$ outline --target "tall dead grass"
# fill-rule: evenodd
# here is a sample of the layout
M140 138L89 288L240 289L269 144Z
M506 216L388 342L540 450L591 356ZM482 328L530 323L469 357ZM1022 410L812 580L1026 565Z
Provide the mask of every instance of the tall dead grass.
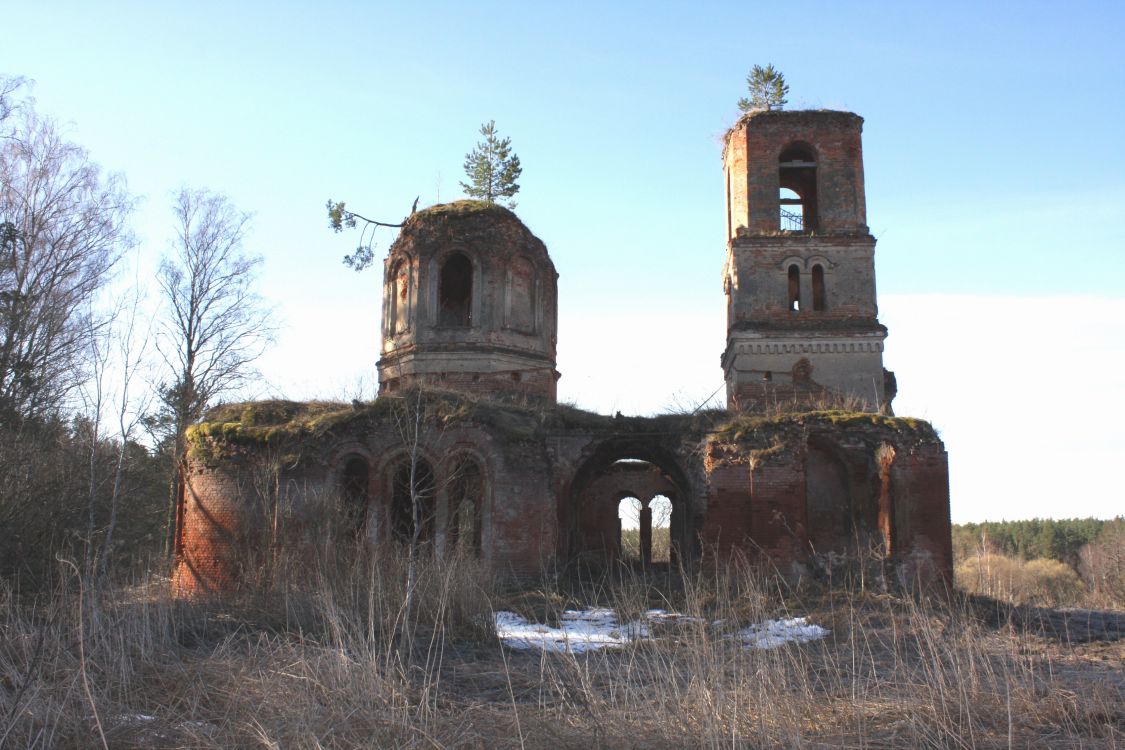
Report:
M537 586L498 591L487 570L472 560L426 558L418 588L417 623L403 631L401 560L394 554L336 548L280 568L275 583L220 600L174 601L167 594L167 582L153 577L115 588L87 586L71 567L62 568L53 595L24 601L9 590L0 591L0 746L7 748L104 747L311 748L390 747L1112 747L1125 741L1121 673L1084 667L1065 644L1049 647L1028 634L989 627L960 606L864 591L796 590L749 567L655 579L633 574L578 585L547 578ZM565 607L586 604L613 606L624 622L655 606L685 615L655 628L654 637L616 650L564 655L507 650L491 635L492 610L517 606L548 618ZM740 626L786 615L806 616L833 631L826 640L765 650L747 649L735 636ZM410 659L399 659L399 638L408 638Z

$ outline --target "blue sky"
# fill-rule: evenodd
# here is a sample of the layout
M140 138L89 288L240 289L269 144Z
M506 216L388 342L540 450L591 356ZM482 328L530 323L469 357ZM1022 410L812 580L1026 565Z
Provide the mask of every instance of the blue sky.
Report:
M863 115L869 225L876 236L881 318L888 325L887 364L899 374L898 412L929 417L941 431L950 452L954 520L1125 513L1125 493L1113 476L1125 450L1115 425L1125 421L1125 243L1119 229L1125 221L1125 5L1118 3L620 3L535 7L514 3L63 3L7 2L0 72L33 78L38 110L52 115L109 170L122 172L143 200L135 221L142 279L168 244L170 192L182 185L219 189L255 216L248 246L265 258L261 291L276 307L280 338L264 361L265 393L301 398L369 393L374 387L380 289L378 273L355 274L338 264L355 240L327 230L323 204L331 196L367 214L397 220L419 195L422 205L461 197L462 162L481 123L494 118L525 164L518 214L547 243L560 274L560 397L600 410L644 413L702 400L721 385L723 221L719 139L735 118L750 66L770 62L787 74L791 106L847 109Z

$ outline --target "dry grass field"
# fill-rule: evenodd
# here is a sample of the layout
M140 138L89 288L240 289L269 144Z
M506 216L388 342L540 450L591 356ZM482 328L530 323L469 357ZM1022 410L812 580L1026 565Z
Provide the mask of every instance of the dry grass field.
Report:
M403 623L402 560L389 555L327 555L226 599L179 602L168 597L166 581L153 576L129 585L90 585L64 564L53 595L25 598L10 590L0 591L0 747L7 748L544 748L809 747L900 748L1125 747L1125 674L1120 615L1028 609L957 595L950 601L879 592L867 586L790 585L751 569L709 575L648 578L627 572L612 581L582 584L549 577L521 589L499 589L473 561L427 562L419 575L414 622ZM579 653L549 653L503 646L493 630L493 612L508 609L537 622L556 623L563 610L589 605L613 607L623 622L654 606L686 616L622 647ZM802 616L832 632L821 640L757 650L730 636L731 629L783 616Z

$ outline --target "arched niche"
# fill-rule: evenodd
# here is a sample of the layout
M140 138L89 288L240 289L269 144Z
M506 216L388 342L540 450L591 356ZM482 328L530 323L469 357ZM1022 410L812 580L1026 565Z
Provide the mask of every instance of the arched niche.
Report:
M524 256L518 255L509 264L507 274L506 305L506 328L532 335L536 331L538 292L538 280L535 266Z
M359 532L366 520L367 510L370 498L370 467L367 457L352 452L341 459L339 473L339 498L346 525Z
M877 548L886 553L890 529L883 530L880 463L883 459L879 452L856 447L842 448L823 438L810 438L806 455L806 513L808 541L814 554L866 555Z
M482 554L485 495L485 475L480 463L472 456L462 454L455 457L451 464L452 468L447 480L445 527L446 548L453 554L465 554L478 557Z
M810 444L806 458L806 504L808 541L814 553L823 554L832 552L842 554L848 550L851 533L851 495L846 468L829 450Z
M413 276L410 260L405 257L399 257L392 263L385 282L386 312L386 335L392 337L406 332L410 329L413 300Z

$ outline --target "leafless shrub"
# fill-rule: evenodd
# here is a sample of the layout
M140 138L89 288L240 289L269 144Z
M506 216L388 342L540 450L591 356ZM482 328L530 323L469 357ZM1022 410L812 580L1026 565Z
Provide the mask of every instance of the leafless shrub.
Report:
M1043 559L1024 561L995 553L983 552L982 554L964 559L955 568L956 585L961 589L970 593L985 595L1007 603L1055 606L1075 606L1084 603L1086 590L1075 571L1069 566L1057 560Z
M1078 570L1083 580L1089 588L1092 601L1095 605L1104 607L1125 608L1125 520L1117 519L1108 523L1093 543L1085 545L1079 552Z

